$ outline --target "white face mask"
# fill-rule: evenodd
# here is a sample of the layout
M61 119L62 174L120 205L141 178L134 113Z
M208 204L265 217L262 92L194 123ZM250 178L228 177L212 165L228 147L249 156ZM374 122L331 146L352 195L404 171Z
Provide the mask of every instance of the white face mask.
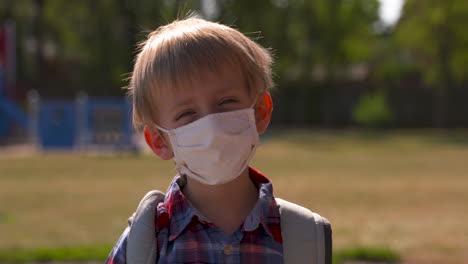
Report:
M216 185L230 182L240 175L246 168L254 154L259 142L259 140L254 113L254 108L249 108L227 112L216 113L207 115L189 124L173 129L169 130L156 126L159 129L167 133L169 136L174 154L174 160L176 165L176 169L180 174L184 174L202 183L210 185Z

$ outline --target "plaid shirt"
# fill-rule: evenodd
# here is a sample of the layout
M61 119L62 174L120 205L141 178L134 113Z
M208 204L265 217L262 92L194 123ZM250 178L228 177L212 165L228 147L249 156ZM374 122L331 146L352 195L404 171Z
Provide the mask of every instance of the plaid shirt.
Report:
M158 263L283 263L283 250L280 223L279 209L273 196L272 184L267 178L255 169L249 168L249 176L259 189L259 197L256 204L239 229L229 236L199 213L187 200L181 190L186 183L185 177L177 176L172 182L165 197L164 201L157 206L156 233L158 244ZM126 258L125 252L128 232L128 227L122 235L107 259L106 264L126 264Z

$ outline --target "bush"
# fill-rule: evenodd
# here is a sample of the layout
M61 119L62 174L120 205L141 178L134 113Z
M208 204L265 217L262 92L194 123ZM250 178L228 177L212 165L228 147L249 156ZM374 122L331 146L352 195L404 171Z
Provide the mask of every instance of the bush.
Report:
M375 93L371 94L365 95L361 98L358 104L354 107L352 115L355 122L361 125L372 128L378 128L386 126L390 124L393 119L393 115L390 108L387 103L386 98L386 94L381 90Z
M352 248L339 251L333 255L333 264L341 264L347 261L366 261L374 263L396 263L400 262L401 258L399 254L387 248L375 248L355 247L357 248Z

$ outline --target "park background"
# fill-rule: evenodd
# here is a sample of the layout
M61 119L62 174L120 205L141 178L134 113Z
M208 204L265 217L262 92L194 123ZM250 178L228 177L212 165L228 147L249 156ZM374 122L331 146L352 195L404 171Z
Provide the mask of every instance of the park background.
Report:
M276 85L272 93L275 107L270 131L264 135L254 165L273 179L277 196L302 204L329 218L334 227L334 245L337 253L385 256L391 259L398 255L405 263L468 263L468 213L465 206L468 201L468 68L468 2L464 0L404 0L399 19L383 20L378 0L205 0L199 1L169 0L0 0L0 24L15 28L14 65L5 63L7 56L0 56L0 68L3 74L0 93L0 261L55 259L100 259L110 250L142 195L151 188L165 189L174 173L171 164L163 163L140 148L101 152L94 147L92 151L44 149L31 143L31 132L18 119L10 105L27 114L31 94L44 98L76 101L83 93L92 98L123 98L137 43L145 39L146 34L158 26L195 11L202 17L234 26L272 51L275 56L274 72Z

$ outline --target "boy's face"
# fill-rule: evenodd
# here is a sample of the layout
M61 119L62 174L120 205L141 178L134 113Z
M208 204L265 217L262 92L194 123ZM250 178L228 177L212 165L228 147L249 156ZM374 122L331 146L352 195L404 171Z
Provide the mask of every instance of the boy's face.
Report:
M185 125L209 114L237 110L249 107L253 102L254 98L250 96L243 77L240 72L231 69L232 67L225 66L220 69L220 71L215 73L209 70L204 70L196 79L191 82L186 82L186 86L179 89L163 89L157 99L158 115L157 119L161 127L168 129L173 129Z
M158 108L158 125L169 130L188 124L198 119L210 114L243 109L249 107L255 103L257 129L259 133L263 133L268 125L271 115L272 107L270 94L266 93L260 96L255 94L250 96L246 82L240 71L229 66L225 65L215 73L209 70L205 70L191 82L186 82L186 86L179 89L165 89L161 91L156 99L156 104ZM156 130L150 126L145 126L145 137L148 144L158 156L164 159L169 159L173 157L172 149L169 139L165 133Z

